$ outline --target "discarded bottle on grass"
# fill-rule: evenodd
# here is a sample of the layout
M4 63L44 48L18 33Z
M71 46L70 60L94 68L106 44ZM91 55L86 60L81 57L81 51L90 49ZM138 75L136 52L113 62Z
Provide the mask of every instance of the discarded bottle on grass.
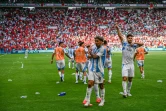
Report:
M62 92L58 94L58 96L62 96L66 95L66 92Z

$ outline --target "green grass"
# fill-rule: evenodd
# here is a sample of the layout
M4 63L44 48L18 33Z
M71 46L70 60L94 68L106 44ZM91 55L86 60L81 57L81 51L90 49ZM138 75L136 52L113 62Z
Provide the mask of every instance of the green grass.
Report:
M166 111L166 52L150 52L150 54L146 56L145 65L145 72L146 78L142 81L137 65L135 65L135 77L133 80L133 84L131 92L133 96L125 99L118 93L122 91L121 80L121 53L117 53L112 57L113 63L113 71L112 84L105 83L106 93L105 99L106 101L104 107L99 107L95 101L95 95L93 90L91 98L92 107L87 108L83 107L82 102L84 98L87 85L85 85L79 80L79 84L75 84L75 76L71 75L76 71L73 69L68 69L67 60L66 61L65 78L65 82L58 84L55 83L60 80L58 75L55 63L51 65L50 63L51 57L51 53L39 54L29 54L28 59L24 59L24 54L12 54L1 56L0 54L0 111L123 111ZM64 91L67 93L65 96L58 96L57 93ZM105 79L108 80L108 75L106 70L105 73ZM19 62L24 62L24 68L21 68L21 63ZM23 96L27 94L27 98L20 98L20 96ZM157 80L163 80L163 83L158 83ZM35 92L40 92L40 94L36 96ZM8 79L12 79L12 82L8 82Z

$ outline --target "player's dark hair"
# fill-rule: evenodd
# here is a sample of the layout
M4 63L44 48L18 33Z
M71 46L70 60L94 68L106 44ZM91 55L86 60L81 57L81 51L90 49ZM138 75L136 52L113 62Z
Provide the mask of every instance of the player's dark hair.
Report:
M59 46L63 43L65 42L59 42Z
M127 38L130 37L135 37L131 34L129 34L128 33Z
M78 42L79 46L83 46L81 45L84 44L84 42L80 41Z
M107 43L106 39L105 41L104 39L104 45L108 44Z
M91 45L87 45L87 48L91 47L89 46Z
M103 42L104 41L103 37L99 36L96 36L95 39L97 39Z

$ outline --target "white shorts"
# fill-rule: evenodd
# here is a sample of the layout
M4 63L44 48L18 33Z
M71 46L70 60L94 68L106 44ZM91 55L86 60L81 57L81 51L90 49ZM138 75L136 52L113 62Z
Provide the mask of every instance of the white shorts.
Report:
M144 60L137 60L137 64L140 68L140 66L144 66Z
M127 77L134 77L134 64L123 64L122 67L122 77L126 76Z
M86 70L86 63L76 63L76 71L78 71L85 72Z
M74 62L74 58L72 58L67 61L71 62Z
M112 60L107 58L105 62L105 68L112 68Z
M65 67L65 61L63 60L60 60L56 61L56 63L58 70L63 70Z
M103 75L99 72L95 72L89 71L88 78L88 80L93 80L95 82L93 83L99 84L104 82L104 79Z

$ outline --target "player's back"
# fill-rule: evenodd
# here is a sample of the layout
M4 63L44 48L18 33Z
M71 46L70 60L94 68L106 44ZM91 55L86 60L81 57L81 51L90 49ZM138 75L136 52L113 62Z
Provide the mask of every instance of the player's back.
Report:
M79 48L75 50L75 61L78 63L82 63L86 62L87 58L86 60L86 56L85 49L83 47L79 47Z
M138 49L137 47L137 52L136 59L139 60L144 60L145 56L145 49L143 47L139 47Z
M58 60L63 60L64 58L64 51L62 47L57 47L55 50L56 54L55 59Z

